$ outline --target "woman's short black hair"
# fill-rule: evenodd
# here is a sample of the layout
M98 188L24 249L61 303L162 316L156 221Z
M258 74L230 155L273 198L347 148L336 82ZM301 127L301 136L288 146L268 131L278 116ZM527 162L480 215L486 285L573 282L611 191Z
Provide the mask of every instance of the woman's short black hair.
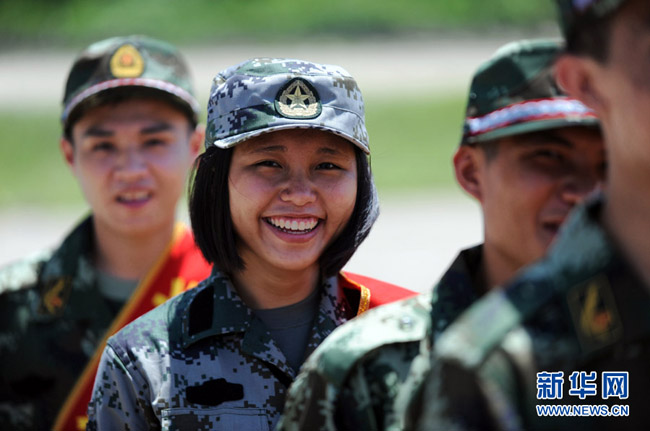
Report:
M224 149L211 146L195 161L194 178L190 184L189 197L189 214L196 242L207 261L214 264L219 270L229 275L244 269L244 263L237 251L235 232L230 212L228 178L234 148ZM358 147L354 146L357 170L357 196L355 206L349 221L343 230L325 250L319 259L321 277L329 277L338 273L352 256L360 244L367 236L378 215L378 200L368 158Z

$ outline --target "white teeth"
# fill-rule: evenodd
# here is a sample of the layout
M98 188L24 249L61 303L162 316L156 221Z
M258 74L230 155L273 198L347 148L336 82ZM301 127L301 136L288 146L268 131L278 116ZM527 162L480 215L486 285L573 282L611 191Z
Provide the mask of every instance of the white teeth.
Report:
M287 231L301 233L305 233L310 231L314 229L318 223L318 218L299 219L271 218L266 218L267 222L272 225L276 227Z
M119 195L119 200L128 202L141 201L145 200L145 199L149 198L150 194L149 192L145 191L137 191L133 192L127 192Z

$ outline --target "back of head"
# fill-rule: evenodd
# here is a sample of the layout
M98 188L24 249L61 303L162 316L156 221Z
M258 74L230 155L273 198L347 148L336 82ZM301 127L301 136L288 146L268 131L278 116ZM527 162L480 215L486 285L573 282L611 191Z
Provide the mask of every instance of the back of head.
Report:
M547 39L514 41L502 47L487 61L480 66L473 78L470 89L461 145L469 145L515 135L569 126L593 126L599 124L593 112L579 101L569 98L557 85L554 76L554 62L563 48L558 41Z
M61 118L65 134L69 137L71 127L88 109L113 101L119 101L131 98L156 98L170 103L187 115L191 123L196 124L199 107L194 95L188 67L177 49L168 43L144 36L137 35L111 38L94 43L82 51L75 60L68 76L63 99L63 110Z
M607 58L609 42L609 30L611 18L615 13L627 0L556 0L559 23L567 44L567 51L580 55L587 55L603 63Z

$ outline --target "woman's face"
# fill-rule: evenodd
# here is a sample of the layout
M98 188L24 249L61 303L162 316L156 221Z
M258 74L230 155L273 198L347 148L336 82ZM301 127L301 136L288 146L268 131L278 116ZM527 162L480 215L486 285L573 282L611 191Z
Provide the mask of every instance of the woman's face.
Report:
M234 149L229 176L229 189L231 216L236 233L238 251L247 268L300 271L318 268L318 260L325 249L344 229L351 216L355 205L357 192L357 172L354 146L346 140L331 133L310 129L293 129L265 134L237 145Z

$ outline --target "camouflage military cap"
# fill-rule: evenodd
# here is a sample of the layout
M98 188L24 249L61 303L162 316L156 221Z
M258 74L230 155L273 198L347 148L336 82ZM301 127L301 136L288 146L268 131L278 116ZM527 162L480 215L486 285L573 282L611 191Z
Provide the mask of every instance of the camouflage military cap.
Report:
M562 47L558 41L545 39L512 42L499 49L492 58L479 67L472 80L466 114L461 144L472 144L509 136L554 128L580 125L595 126L598 122L593 112L579 101L566 96L556 84L554 76L554 62Z
M66 125L72 111L92 96L121 87L141 87L159 91L187 107L196 116L200 110L199 105L194 96L188 68L176 48L165 42L144 36L128 36L111 38L94 43L81 52L75 61L68 76L63 101L62 122Z
M213 145L222 148L229 148L243 141L262 134L283 129L308 128L324 130L345 138L369 154L368 136L365 125L364 105L361 92L352 76L340 66L320 64L294 59L266 58L255 58L224 70L215 77L209 98L206 137L206 148Z
M569 34L575 24L583 17L589 15L596 17L604 17L613 12L627 0L556 0L558 9L561 28L565 36Z

